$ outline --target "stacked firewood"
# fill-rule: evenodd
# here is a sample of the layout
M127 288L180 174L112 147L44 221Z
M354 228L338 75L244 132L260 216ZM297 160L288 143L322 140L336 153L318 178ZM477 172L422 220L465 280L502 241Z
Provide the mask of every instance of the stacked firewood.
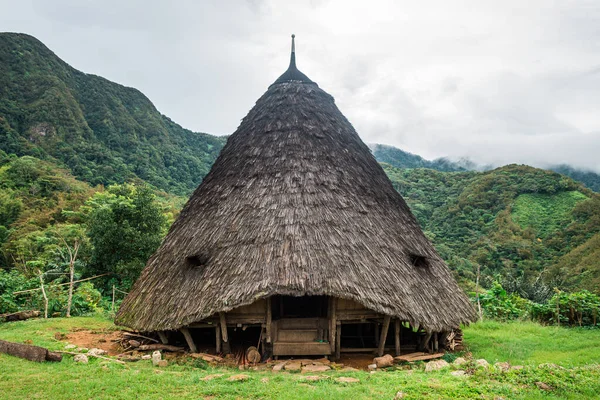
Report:
M455 329L448 334L446 338L446 348L452 351L459 351L464 350L463 341L463 333L461 329Z
M183 352L185 349L181 347L164 344L160 344L158 340L133 332L123 331L121 336L118 342L124 351L116 357L128 361L136 361L142 359L144 352L150 352L158 350L173 352Z

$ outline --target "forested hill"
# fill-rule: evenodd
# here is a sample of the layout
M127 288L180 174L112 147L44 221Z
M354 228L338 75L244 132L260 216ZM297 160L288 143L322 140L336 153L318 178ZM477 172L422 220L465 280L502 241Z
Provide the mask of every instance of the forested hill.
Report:
M527 166L511 165L485 172L441 172L430 169L399 169L384 163L384 169L397 189L404 197L426 233L436 246L439 253L449 264L463 284L473 283L478 265L488 285L492 280L500 280L506 288L532 299L549 297L554 287L571 290L584 288L600 293L600 196L569 178L560 174Z
M55 159L70 169L77 178L93 184L104 184L141 179L160 189L180 195L187 195L197 186L208 171L224 143L224 139L206 134L192 132L181 127L159 112L146 96L137 90L114 83L97 76L83 73L71 67L35 38L26 34L0 33L0 146L0 150L21 156L29 155L48 160Z
M462 159L457 161L453 161L445 157L435 159L430 161L425 159L418 155L413 154L392 146L377 144L371 144L370 147L373 154L378 161L386 163L397 168L427 168L445 172L472 171L488 171L495 168L490 165L479 165L467 159ZM600 193L600 174L590 171L586 171L572 167L568 165L561 164L552 166L545 168L567 176L577 181L581 182L588 188Z

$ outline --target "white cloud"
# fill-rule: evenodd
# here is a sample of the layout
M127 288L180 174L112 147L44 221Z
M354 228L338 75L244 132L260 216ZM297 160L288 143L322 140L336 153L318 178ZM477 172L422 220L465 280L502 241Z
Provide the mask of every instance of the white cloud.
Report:
M275 0L178 2L56 0L52 2L0 0L2 30L26 32L36 36L74 67L142 90L155 104L159 110L189 129L219 134L231 134L258 97L287 67L290 33L297 33L298 67L332 95L366 142L387 143L430 158L442 156L467 157L482 163L525 163L543 165L563 162L600 171L597 153L600 149L600 3L594 0L426 1L299 1L286 4Z

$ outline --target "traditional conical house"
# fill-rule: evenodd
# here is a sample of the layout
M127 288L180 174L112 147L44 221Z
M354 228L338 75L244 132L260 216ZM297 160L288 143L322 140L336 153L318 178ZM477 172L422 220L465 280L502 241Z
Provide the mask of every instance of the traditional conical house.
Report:
M368 148L336 106L333 98L296 68L293 38L291 62L287 71L272 84L230 137L210 172L194 193L120 308L115 322L142 331L158 331L163 341L184 339L195 352L195 342L206 340L206 331L219 352L237 341L263 342L263 348L276 355L304 355L375 349L382 353L387 343L396 347L420 344L431 349L437 345L438 333L448 332L474 319L473 308L426 237L403 199L396 191Z

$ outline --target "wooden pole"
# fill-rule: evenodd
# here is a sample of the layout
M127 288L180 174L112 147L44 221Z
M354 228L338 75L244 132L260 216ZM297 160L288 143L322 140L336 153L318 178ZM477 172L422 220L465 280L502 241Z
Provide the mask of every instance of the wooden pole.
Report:
M192 353L198 353L197 348L194 342L190 332L188 328L181 328L180 330L184 336L187 343Z
M158 334L160 340L162 344L168 344L168 338L164 331L159 331Z
M336 329L335 350L335 356L336 360L339 360L341 356L341 322L337 321L336 324Z
M329 338L331 350L333 352L337 349L336 340L337 317L336 313L337 305L337 299L333 297L330 297L330 315L329 328L330 326L329 333Z
M434 336L434 342L433 349L436 353L438 351L439 347L438 337L438 333L436 332L435 331L433 338Z
M479 289L480 269L480 265L478 262L477 266L476 285L476 299L478 307L479 320L481 321L483 320L483 316L480 302Z
M219 354L221 353L221 339L221 330L220 326L215 326L216 344L216 353Z
M87 281L98 278L99 277L105 276L111 274L109 273L99 275L88 278L83 279L74 281L73 283L77 283ZM31 289L13 292L13 295L27 293L37 291L42 289L39 288L34 288L36 289ZM70 283L68 282L66 283L59 284L55 285L52 285L57 287L60 286L69 285Z
M266 313L266 342L270 344L272 340L271 335L272 312L272 308L271 297L268 297L266 303L266 308L267 306Z
M429 347L429 343L432 336L432 333L428 331L423 341L423 349L428 352L430 353L432 352L430 348Z
M44 312L44 318L47 319L48 317L48 299L44 286L43 275L40 270L39 273L40 273L39 277L41 288L42 293L43 295L45 307Z
M68 296L66 317L70 319L74 284L74 275L75 263L80 245L78 240L75 241L72 251L70 247L62 237L61 238L68 251L69 255L69 275L70 273Z
M401 326L400 321L399 319L395 319L395 350L396 356L400 356L401 354L401 346L400 342Z
M112 288L112 310L113 316L115 313L115 285L113 285Z
M221 312L222 313L219 313L220 320L221 332L223 343L223 351L226 355L230 353L230 345L228 341L228 337L225 313Z
M378 350L378 356L380 357L383 355L386 341L390 323L391 317L386 315L384 318L383 325L381 330L379 343Z

